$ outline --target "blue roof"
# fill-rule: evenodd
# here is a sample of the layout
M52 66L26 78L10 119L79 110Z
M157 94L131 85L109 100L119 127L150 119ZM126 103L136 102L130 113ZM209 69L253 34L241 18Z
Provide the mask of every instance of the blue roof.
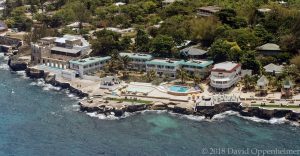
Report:
M75 60L68 61L71 62L69 63L80 65L87 65L99 62L105 61L111 59L111 57L109 56L105 56L107 57L91 57L83 59Z
M118 54L122 57L127 56L132 59L138 59L151 60L152 59L152 55L148 54L136 53L126 53L122 52L124 53L120 53Z
M206 67L213 64L213 61L207 60L188 60L190 61L185 61L182 63L180 64L182 65L193 66L205 68Z
M173 61L175 60L161 59L153 59L155 60L147 61L146 64L156 65L171 66L177 66L184 62L183 60L177 60Z

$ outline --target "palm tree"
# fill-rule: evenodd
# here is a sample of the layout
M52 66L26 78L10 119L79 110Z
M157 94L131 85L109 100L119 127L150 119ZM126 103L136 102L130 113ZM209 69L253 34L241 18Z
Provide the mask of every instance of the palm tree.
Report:
M193 79L194 83L194 85L197 85L201 82L200 71L196 70L194 73Z
M188 75L185 69L181 67L181 68L177 70L177 74L180 79L181 79L181 82L183 85L188 77Z
M255 77L252 77L248 75L245 75L243 79L244 89L246 90L250 90L254 88L255 86L256 81Z
M124 71L125 70L127 70L127 68L130 62L130 58L128 56L125 56L121 57L121 59Z
M153 81L157 76L156 72L153 70L151 70L147 72L146 75L146 80L149 82Z

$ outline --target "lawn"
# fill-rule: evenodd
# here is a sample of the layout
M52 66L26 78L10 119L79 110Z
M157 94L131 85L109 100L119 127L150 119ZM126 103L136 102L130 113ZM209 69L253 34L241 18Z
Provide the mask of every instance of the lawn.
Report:
M294 105L282 105L282 106L274 104L261 105L259 104L253 104L250 106L259 107L274 108L300 108L300 106Z

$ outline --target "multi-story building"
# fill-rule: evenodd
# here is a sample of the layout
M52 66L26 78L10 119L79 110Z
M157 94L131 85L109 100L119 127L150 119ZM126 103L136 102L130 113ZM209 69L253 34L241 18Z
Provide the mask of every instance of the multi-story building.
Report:
M183 60L179 61L178 60L162 59L153 59L155 60L147 61L146 64L146 70L147 72L152 71L152 70L156 72L158 76L162 77L163 76L171 78L176 78L176 72L180 67L181 63L185 62Z
M90 46L90 45L84 38L80 36L70 35L65 35L62 37L47 37L43 38L36 43L32 43L31 46L32 51L31 60L33 64L44 64L44 65L58 68L62 68L64 69L69 67L69 66L68 62L73 59L77 59L84 55L89 53L91 51Z
M213 62L214 61L200 60L188 60L190 61L185 61L180 64L182 68L186 70L190 75L199 74L199 76L202 78L206 78L204 77L208 76L212 66Z
M229 62L224 62L216 64L215 64L211 71L210 80L211 80L210 84L213 88L218 89L227 89L231 87L237 83L240 79L241 69L241 65L237 63Z
M130 65L127 67L132 70L145 71L146 69L146 61L150 61L152 59L152 55L147 54L135 53L120 53L121 58L122 57L126 57L127 56L130 60Z
M84 75L95 72L95 71L102 70L104 66L104 65L112 58L108 56L106 57L91 57L83 59L73 60L69 61L70 65L70 69L76 70L80 77L82 77Z

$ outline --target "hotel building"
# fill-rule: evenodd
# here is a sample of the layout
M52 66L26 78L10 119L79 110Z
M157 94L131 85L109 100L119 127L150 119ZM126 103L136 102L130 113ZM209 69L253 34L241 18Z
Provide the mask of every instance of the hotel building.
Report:
M158 76L162 77L163 76L171 78L176 78L176 72L180 67L181 63L185 62L183 60L179 61L178 60L162 59L153 59L155 60L147 61L146 64L146 70L147 72L152 71L152 70L156 72Z
M62 37L47 37L43 38L36 43L32 43L31 46L32 52L31 56L31 60L33 64L44 64L44 65L53 67L58 68L65 69L69 67L69 61L73 59L77 59L84 55L88 54L91 51L89 43L82 37L81 36L69 35L65 35Z
M80 77L83 77L83 75L88 75L86 74L92 73L96 71L102 70L104 66L104 65L112 58L108 56L106 57L91 57L83 59L73 60L69 61L70 65L70 69L76 70Z
M237 83L240 79L241 69L241 65L236 63L230 62L224 62L216 64L215 64L211 71L210 80L211 80L210 84L213 88L218 89L227 89L231 87Z
M128 57L130 60L130 65L127 67L132 70L145 71L146 69L146 62L152 60L152 55L147 54L135 53L120 53L120 56L123 57Z

